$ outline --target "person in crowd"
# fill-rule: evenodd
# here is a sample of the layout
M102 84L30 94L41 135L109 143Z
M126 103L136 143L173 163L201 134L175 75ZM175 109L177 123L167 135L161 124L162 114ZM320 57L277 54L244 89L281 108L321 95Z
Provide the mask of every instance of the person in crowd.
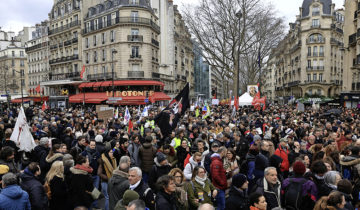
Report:
M140 140L138 135L133 135L132 137L132 141L129 145L127 149L130 157L131 159L131 166L135 166L140 167L141 165L141 161L139 157L139 151L141 144L140 145Z
M131 201L128 205L127 210L136 210L145 209L145 202L143 200L139 199Z
M215 187L207 177L205 168L201 166L198 166L194 168L191 181L188 183L187 190L189 204L189 208L190 210L198 208L200 204L208 203L212 205L213 204L211 200L211 198L215 198L217 196L218 192Z
M111 149L107 149L101 156L99 160L98 175L100 177L101 181L101 190L103 194L105 197L105 210L109 210L109 203L108 186L108 182L109 180L112 176L113 172L117 167L117 163L115 158L113 155L113 150Z
M139 199L139 194L136 192L132 190L126 190L123 195L122 199L117 202L115 207L112 209L117 210L126 210L130 202L131 202L135 200Z
M168 162L171 168L175 168L177 165L178 161L176 151L173 147L168 144L166 144L162 146L159 150L159 152L163 152L167 157Z
M91 194L92 193L94 189L93 180L91 175L93 171L89 164L89 159L86 157L79 155L76 161L76 165L70 168L71 174L70 182L69 187L69 196L72 208L77 208L75 207L83 206L89 209L94 200Z
M40 166L40 168L44 169L46 168L48 164L46 162L46 157L47 157L50 150L49 147L49 138L47 137L42 137L39 142L39 145L36 146L33 151L33 157L32 161L34 162L38 162Z
M188 208L187 188L187 186L185 181L185 177L181 169L177 168L173 168L169 173L168 175L173 176L174 178L175 183L176 187L175 193L176 201L176 205L178 209L182 209L187 210Z
M346 179L341 179L337 184L337 190L343 194L345 198L346 203L345 205L345 209L350 210L354 210L353 201L354 200L352 195L352 191L353 187L350 181Z
M327 171L324 176L324 180L325 184L323 190L324 188L324 196L329 195L333 190L337 190L337 185L340 180L341 180L341 176L339 172L335 171Z
M217 142L213 142L211 145L211 149L207 155L205 157L204 162L204 166L207 172L210 173L211 157L211 155L217 152L219 148L219 144Z
M68 192L64 177L64 166L62 161L55 161L52 165L49 171L46 176L45 182L45 186L49 186L48 192L46 192L47 196L49 200L49 206L51 210L64 210L69 209L68 202L67 192Z
M171 168L167 160L167 159L166 155L161 152L156 153L156 157L154 159L155 164L153 165L149 175L149 185L152 189L156 189L156 183L158 178L164 175L166 175L170 172Z
M184 174L186 179L189 180L191 179L193 170L196 166L203 166L202 163L202 154L198 152L195 152L191 158L190 156L189 163L187 163L184 169Z
M238 173L232 177L232 184L230 189L229 196L226 200L225 209L228 210L248 210L249 208L249 199L247 193L248 186L249 182L247 180L246 175Z
M31 204L29 198L29 196L27 192L21 189L21 188L18 184L18 180L16 175L10 172L2 176L1 185L2 183L2 189L0 193L0 209L3 210L7 210L11 209L16 210L31 210Z
M98 154L103 154L105 151L105 144L103 143L104 137L102 135L98 134L98 136L97 134L95 138L96 146L96 151L100 153Z
M249 197L249 201L251 206L250 205L250 210L267 210L267 203L265 198L262 194L258 193L254 192L256 193L252 193Z
M79 136L77 139L77 143L71 148L70 153L74 158L75 159L77 159L80 154L85 150L86 146L86 137L84 136Z
M20 184L21 188L26 191L29 195L29 197L31 204L31 209L36 210L44 210L48 209L48 199L46 193L45 195L45 190L42 184L38 179L41 173L41 170L39 164L35 162L32 162L26 167L24 171L20 176L21 181Z
M162 209L177 210L175 193L176 187L174 177L169 175L163 175L158 179L156 184L158 188L158 192L156 196L156 202L155 200L156 205L156 209Z
M9 168L9 172L11 172L15 174L19 172L17 165L15 162L15 152L13 148L9 146L6 146L2 148L0 152L0 164L3 165L7 165Z
M225 190L228 188L226 176L226 172L223 166L223 162L222 159L226 156L227 150L225 147L220 147L217 153L214 153L211 157L212 161L211 164L210 169L212 176L212 182L215 187L219 190L216 197L217 205L217 207L221 210L225 209Z
M154 210L155 208L155 203L153 190L145 183L142 180L142 172L140 168L137 167L133 167L129 169L129 178L128 176L130 187L128 188L135 191L139 194L141 201L142 199L145 203L146 207L147 207L151 210Z
M63 154L61 151L61 146L60 144L57 144L53 145L50 151L45 160L47 164L47 167L41 171L43 172L41 173L47 173L51 166L55 161L62 161L64 155Z
M329 196L324 196L319 199L316 204L314 208L314 210L337 210L344 209L344 208L346 204L345 196L340 192L336 191L332 192L331 192Z
M285 138L280 139L280 143L274 154L278 156L282 159L282 161L281 165L280 170L283 174L284 177L288 177L287 176L289 172L289 162L288 157L289 153L288 142L288 138L284 137Z
M266 141L261 141L260 144L260 150L258 155L256 156L255 161L255 167L254 171L255 179L256 180L260 179L264 177L264 172L265 168L269 167L269 160L270 156L269 151L269 143Z
M234 149L230 148L228 148L227 151L225 158L224 156L223 165L226 172L228 186L232 185L231 184L232 176L238 173L239 173L239 167L237 163L236 155Z
M264 178L258 180L252 192L257 192L255 193L263 194L266 200L267 205L267 209L270 210L277 207L281 207L281 203L280 199L281 193L281 184L278 179L277 172L276 168L272 167L268 167L267 169L266 167L264 174Z
M114 208L118 201L122 199L125 192L129 187L130 186L128 178L129 175L128 172L130 164L122 162L124 163L120 163L118 168L113 171L113 174L109 181L108 185L109 205L109 209L114 209ZM129 202L125 203L128 204L128 203Z
M151 136L147 136L146 135L144 144L142 145L141 146L139 150L139 157L141 161L141 166L143 173L143 178L144 182L148 183L148 177L151 170L154 164L154 159L156 156L156 148L151 144L152 140L152 138Z
M89 144L81 154L83 156L88 158L89 160L89 164L93 171L91 175L93 180L94 186L94 187L99 188L100 182L100 178L97 174L99 165L99 160L101 157L100 153L96 150L96 144L95 140L90 140L90 142ZM94 205L97 206L96 202Z
M178 162L178 168L181 168L179 169L184 170L184 162L188 155L190 155L190 149L189 144L187 140L182 140L181 143L181 145L175 149L176 151Z

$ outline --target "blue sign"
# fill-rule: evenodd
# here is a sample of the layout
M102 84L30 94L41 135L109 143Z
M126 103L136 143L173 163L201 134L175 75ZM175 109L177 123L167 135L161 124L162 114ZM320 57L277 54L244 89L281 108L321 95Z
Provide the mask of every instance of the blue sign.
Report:
M149 99L147 98L145 98L144 102L147 103L149 102Z
M8 97L8 95L1 95L1 97Z

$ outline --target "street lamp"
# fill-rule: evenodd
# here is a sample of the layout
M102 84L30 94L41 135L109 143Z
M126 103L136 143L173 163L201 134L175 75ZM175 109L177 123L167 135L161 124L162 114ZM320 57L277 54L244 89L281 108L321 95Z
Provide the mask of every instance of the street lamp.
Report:
M118 53L117 52L114 48L112 51L112 95L114 98L114 65L113 60L114 54Z
M236 89L235 93L235 97L237 97L233 100L238 99L239 95L239 82L240 66L240 47L241 43L240 42L241 26L241 23L242 13L240 8L237 13L236 11L236 14L235 14L239 21L239 41L238 45L239 43L238 50L238 65L236 79L236 84L235 89Z

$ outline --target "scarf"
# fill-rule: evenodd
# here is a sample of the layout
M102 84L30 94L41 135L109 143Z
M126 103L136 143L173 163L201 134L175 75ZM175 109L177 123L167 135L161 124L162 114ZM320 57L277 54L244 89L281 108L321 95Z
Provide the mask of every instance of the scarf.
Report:
M140 179L138 182L133 185L130 185L129 189L133 190L137 187L138 187L141 181Z
M85 171L89 173L90 175L93 171L94 170L90 167L86 167L82 165L77 164L77 166L76 164L74 168L77 169Z
M112 176L112 174L117 165L116 160L117 159L113 158L112 157L111 164L109 160L105 155L106 154L102 154L101 158L104 163L104 167L106 174L109 180Z
M201 186L202 184L202 188L205 188L205 182L207 178L206 176L203 178L202 178L198 176L196 176L195 179L195 181L199 183Z

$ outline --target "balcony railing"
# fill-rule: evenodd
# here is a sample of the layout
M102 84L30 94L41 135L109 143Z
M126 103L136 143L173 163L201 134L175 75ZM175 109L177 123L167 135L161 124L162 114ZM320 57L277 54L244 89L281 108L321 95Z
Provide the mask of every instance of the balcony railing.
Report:
M50 46L50 50L58 48L58 45L56 43L55 45L52 45Z
M317 39L312 39L308 38L306 41L307 44L318 43L325 43L325 38Z
M129 42L143 42L143 36L141 35L128 35L128 38L127 38Z
M72 40L68 40L64 42L64 46L67 46L72 44Z
M308 66L307 69L308 71L313 70L324 70L324 66Z
M77 20L75 21L74 21L70 23L60 27L53 29L48 31L49 36L50 35L62 32L76 26L79 26L81 22L82 21Z
M320 15L320 11L315 11L317 12L312 12L312 16L319 16Z
M155 72L152 72L152 78L160 79L160 74Z
M103 80L112 79L112 72L107 72L106 73L90 74L87 76L88 81L89 80ZM114 80L116 77L116 72L114 72Z
M321 27L320 23L319 25L311 25L311 28L321 28Z
M48 46L48 42L43 42L45 43L41 43L30 47L25 48L25 52L31 51L42 48L43 47L44 47Z
M349 36L349 45L357 44L356 43L356 35L358 34L355 33Z
M143 78L144 76L144 71L128 71L128 78Z
M55 74L49 73L49 80L54 81L58 80L75 79L80 79L80 72L71 72L73 73L69 73Z
M106 24L100 24L96 27L98 28L93 27L87 28L83 30L83 34L85 34L96 31L118 24L134 24L147 25L151 27L155 30L159 32L160 32L160 27L152 20L148 18L136 17L118 17L114 19L112 19L107 21Z
M141 55L130 55L130 59L141 59Z
M78 42L78 38L77 37L72 39L72 43L77 43Z
M343 47L344 45L344 43L335 39L336 38L331 38L330 43L333 44L338 45Z
M297 81L290 82L286 85L289 87L292 87L297 85L301 83L300 82L299 80L295 80Z
M305 80L304 83L326 83L326 80Z
M74 55L72 56L65 56L67 57L63 56L63 57L50 60L49 59L49 64L55 64L59 63L66 62L74 60L76 60L80 57L78 55Z
M155 46L159 46L159 42L157 40L153 39L152 40L152 44L157 45Z

